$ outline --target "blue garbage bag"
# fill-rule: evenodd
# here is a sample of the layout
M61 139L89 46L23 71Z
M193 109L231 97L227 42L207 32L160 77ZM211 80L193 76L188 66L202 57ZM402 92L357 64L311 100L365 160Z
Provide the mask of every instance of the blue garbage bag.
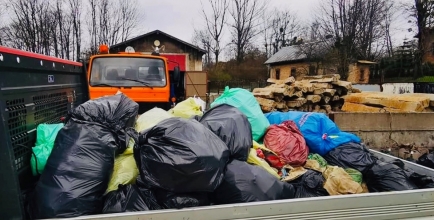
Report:
M294 121L304 137L309 148L309 153L316 153L322 156L326 154L333 149L343 144L350 142L360 143L361 141L359 137L350 133L341 131L335 123L328 118L325 114L321 113L305 112L292 111L290 112L273 112L265 114L265 116L271 124L280 124L285 121L290 120Z

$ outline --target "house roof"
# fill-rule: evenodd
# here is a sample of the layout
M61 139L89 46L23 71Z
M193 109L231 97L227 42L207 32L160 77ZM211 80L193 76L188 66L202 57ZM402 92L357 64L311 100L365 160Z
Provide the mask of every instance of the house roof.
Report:
M161 34L167 37L179 42L192 48L204 54L206 53L206 50L187 42L168 34L159 30L154 30L154 31L146 33L142 35L129 39L125 41L111 46L111 48L115 48L120 46L125 45L133 41L140 40L138 39L144 38L151 35L156 34Z
M285 62L298 61L300 61L307 58L307 54L303 52L302 46L312 47L314 48L327 47L331 46L334 42L334 37L329 39L322 40L320 41L306 42L300 45L297 45L289 46L281 48L278 52L271 56L264 64L269 64Z
M363 64L376 64L376 62L374 62L366 60L359 60L356 62Z
M293 45L295 46L289 46L281 48L278 52L271 56L264 64L270 64L282 62L292 61L306 59L307 57L304 53L300 53L300 49L298 45Z

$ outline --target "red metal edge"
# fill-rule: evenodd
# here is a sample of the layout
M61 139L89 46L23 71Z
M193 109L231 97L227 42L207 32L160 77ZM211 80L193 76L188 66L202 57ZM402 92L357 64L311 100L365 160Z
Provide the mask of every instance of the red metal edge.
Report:
M2 46L0 46L0 53L6 53L21 56L32 58L41 59L41 60L57 62L59 63L72 65L77 66L82 66L82 63L68 60L58 58L50 56L40 54L11 48Z

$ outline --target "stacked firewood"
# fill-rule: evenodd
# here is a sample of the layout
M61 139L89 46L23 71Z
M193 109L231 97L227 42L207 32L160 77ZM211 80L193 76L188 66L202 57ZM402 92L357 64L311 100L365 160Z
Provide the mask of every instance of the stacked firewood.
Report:
M287 112L288 111L295 111L316 112L329 113L335 111L340 111L344 103L345 96L354 93L360 93L361 91L352 87L351 82L341 81L339 75L335 74L331 75L309 76L303 77L301 81L297 81L292 77L282 80L268 79L269 86L262 88L254 88L253 93L259 103L264 113L268 112L277 111Z

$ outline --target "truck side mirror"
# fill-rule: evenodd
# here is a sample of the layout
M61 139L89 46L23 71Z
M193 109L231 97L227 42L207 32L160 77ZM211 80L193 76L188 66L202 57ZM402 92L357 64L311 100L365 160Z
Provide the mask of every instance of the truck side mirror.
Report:
M180 71L179 66L175 66L174 68L173 75L173 79L175 83L178 83L180 80Z

